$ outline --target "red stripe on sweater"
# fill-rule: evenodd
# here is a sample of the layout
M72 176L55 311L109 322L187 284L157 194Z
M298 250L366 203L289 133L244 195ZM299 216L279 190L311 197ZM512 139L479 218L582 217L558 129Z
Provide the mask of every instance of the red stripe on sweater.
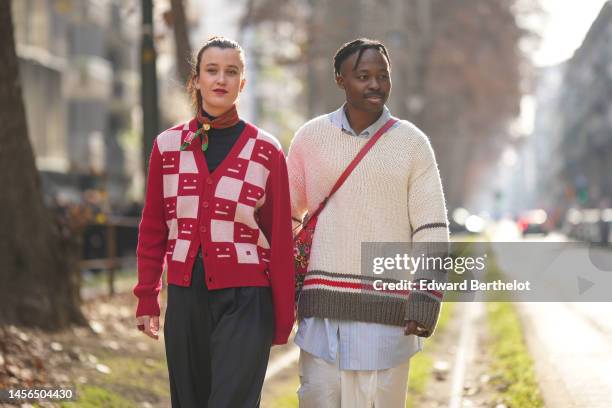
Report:
M381 290L375 289L372 284L356 283L337 281L319 278L312 278L308 279L304 282L304 286L315 285L323 285L342 288L353 289L358 289L373 290L379 292L396 293L405 294L409 294L410 290L389 290L385 289ZM427 290L427 292L433 295L438 298L442 299L443 295L441 292L433 290Z
M313 279L308 279L304 282L304 286L315 285L319 284L323 285L343 288L354 289L372 290L372 291L392 293L403 294L407 294L410 292L406 290L379 290L374 288L372 284L359 283L343 282L336 281L318 278L311 278Z

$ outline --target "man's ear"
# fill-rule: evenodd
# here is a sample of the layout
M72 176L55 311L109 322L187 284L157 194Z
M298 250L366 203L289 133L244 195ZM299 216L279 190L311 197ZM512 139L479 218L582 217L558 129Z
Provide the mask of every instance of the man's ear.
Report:
M344 83L344 79L341 74L336 74L335 79L337 86L342 89L345 89Z

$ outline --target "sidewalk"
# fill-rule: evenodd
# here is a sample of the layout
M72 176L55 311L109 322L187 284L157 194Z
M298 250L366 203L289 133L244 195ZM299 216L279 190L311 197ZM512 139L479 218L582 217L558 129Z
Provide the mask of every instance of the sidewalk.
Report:
M546 406L553 408L612 408L612 316L612 303L596 302L516 302L515 305L521 317L524 335L533 360L539 384ZM564 253L556 262L570 262L578 257L596 256L608 266L612 257L612 252L597 248L593 250L572 248ZM512 275L522 263L497 253L500 266L506 274ZM551 285L566 288L568 293L577 289L576 281L569 276L550 281ZM594 263L588 268L579 268L576 275L591 278L606 273ZM567 239L558 233L541 239L529 239L530 242L546 241L563 242ZM590 290L610 290L595 284ZM500 241L509 238L502 235Z
M594 322L607 320L608 325L612 315L612 304L605 303L578 304L574 303L518 303L524 327L524 332L529 349L532 354L541 390L547 407L562 408L570 407L607 408L612 407L612 340L612 333L607 331L604 325L598 325Z

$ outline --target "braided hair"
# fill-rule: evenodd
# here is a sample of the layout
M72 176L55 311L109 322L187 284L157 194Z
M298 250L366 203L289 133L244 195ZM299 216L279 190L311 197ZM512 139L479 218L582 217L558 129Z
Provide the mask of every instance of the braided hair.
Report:
M366 38L361 38L345 43L336 53L334 57L334 72L337 77L340 73L342 63L352 55L357 52L358 54L355 64L353 68L354 70L358 65L363 53L367 49L375 49L383 54L390 66L392 65L386 48L382 42Z

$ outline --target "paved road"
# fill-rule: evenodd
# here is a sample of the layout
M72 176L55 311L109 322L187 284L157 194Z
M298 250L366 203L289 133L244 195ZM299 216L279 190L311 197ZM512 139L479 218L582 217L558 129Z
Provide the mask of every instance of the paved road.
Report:
M573 407L604 408L612 408L612 341L612 332L608 331L612 317L612 303L521 303L519 308L523 321L527 343L535 361L535 366L547 406L556 408Z
M526 340L530 351L534 359L536 371L547 407L558 408L612 408L612 302L526 302L517 304L522 320ZM612 258L612 251L597 250L600 256ZM511 269L512 261L505 264ZM564 239L559 236L554 236L555 240Z

